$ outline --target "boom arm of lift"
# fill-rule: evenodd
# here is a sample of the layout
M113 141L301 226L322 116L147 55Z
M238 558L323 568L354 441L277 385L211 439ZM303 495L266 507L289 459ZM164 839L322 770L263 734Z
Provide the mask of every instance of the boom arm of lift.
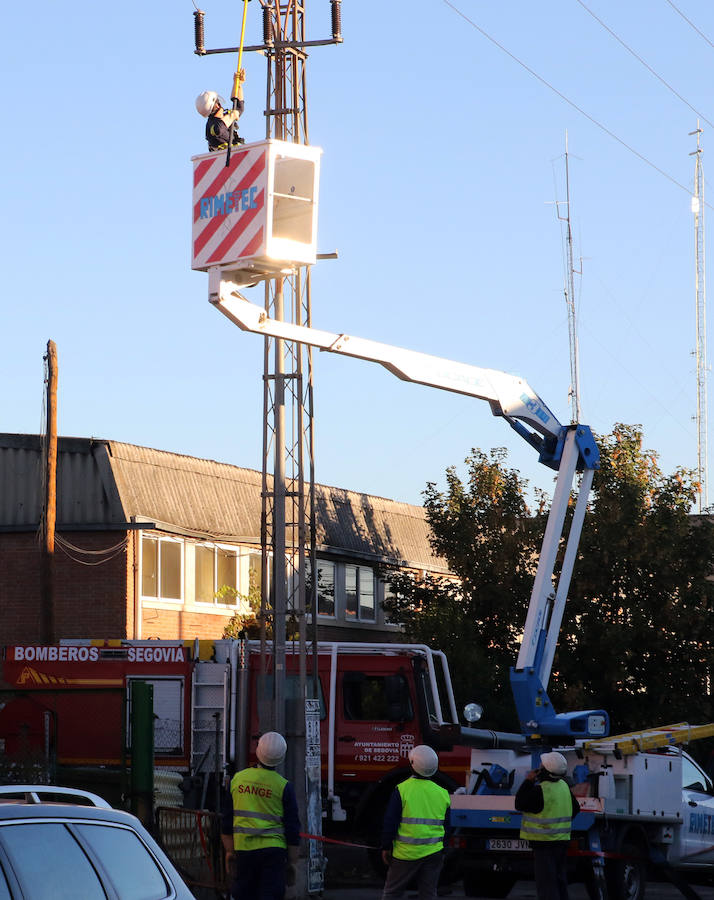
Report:
M599 452L589 427L582 425L563 426L524 379L500 371L472 366L352 336L328 332L269 318L264 309L242 297L234 283L217 279L209 293L210 302L241 329L280 340L307 344L327 351L379 363L402 380L476 397L488 402L494 415L504 418L515 431L539 452L539 461L557 471L556 489L548 518L517 663L511 671L511 683L522 732L527 738L578 738L608 734L608 717L604 711L596 710L556 714L546 693L594 471L599 467ZM566 529L566 515L577 472L583 472L557 586L553 589L557 552Z

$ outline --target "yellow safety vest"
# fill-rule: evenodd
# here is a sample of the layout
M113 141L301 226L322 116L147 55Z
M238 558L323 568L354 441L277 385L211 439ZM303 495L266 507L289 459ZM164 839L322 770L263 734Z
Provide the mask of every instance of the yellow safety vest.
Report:
M417 860L439 851L443 848L444 828L444 819L450 804L449 793L430 780L412 777L397 786L402 802L402 814L397 835L393 843L392 853L395 858L405 860Z
M545 781L541 784L544 802L544 807L541 813L523 813L521 823L520 838L532 841L569 841L571 833L572 813L572 803L570 789L565 781L561 780L555 782Z
M286 779L273 770L259 767L242 770L234 775L230 787L233 804L233 825L234 847L237 851L253 850L271 847L287 848L283 820L283 804L282 800Z

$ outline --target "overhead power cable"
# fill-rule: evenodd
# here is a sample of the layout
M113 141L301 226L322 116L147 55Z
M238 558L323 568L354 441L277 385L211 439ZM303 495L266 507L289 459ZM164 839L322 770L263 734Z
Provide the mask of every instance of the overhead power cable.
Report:
M449 0L442 1L481 34L535 78L548 88L568 104L636 157L676 186L690 195L691 190L648 159L570 99L511 52L472 20Z
M110 547L98 550L91 550L78 547L58 534L56 534L55 538L58 548L66 555L75 562L87 566L96 566L101 565L110 561L122 553L128 545L128 538L126 537L121 540L116 544ZM90 558L88 559L81 559L82 555Z
M691 28L701 36L710 46L714 48L714 44L683 12L670 0L665 0L669 5L673 9L689 24Z
M655 77L672 93L700 118L714 129L714 124L694 107L663 78L640 56L628 45L601 19L581 0L577 0L580 6L593 18Z

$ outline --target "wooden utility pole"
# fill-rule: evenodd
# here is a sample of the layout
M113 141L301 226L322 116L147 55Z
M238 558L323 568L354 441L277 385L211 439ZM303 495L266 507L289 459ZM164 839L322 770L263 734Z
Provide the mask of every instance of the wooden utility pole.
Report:
M47 365L46 392L47 422L43 462L44 499L41 526L43 540L41 570L41 643L55 643L54 563L56 511L57 451L57 352L55 343L49 339L45 358Z

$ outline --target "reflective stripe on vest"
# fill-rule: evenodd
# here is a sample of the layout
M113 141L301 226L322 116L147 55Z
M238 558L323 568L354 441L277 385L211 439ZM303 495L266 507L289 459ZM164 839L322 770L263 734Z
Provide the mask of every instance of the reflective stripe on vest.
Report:
M237 772L231 782L231 794L233 802L233 824L234 844L235 850L252 850L270 847L287 847L283 823L283 792L287 781L275 771L257 767Z
M402 802L402 814L397 835L393 843L393 856L398 859L419 859L439 851L443 848L444 828L444 819L450 802L448 792L430 780L411 777L397 786Z
M565 781L560 780L556 782L545 781L541 784L544 802L544 808L540 814L523 813L521 822L520 837L527 840L536 841L566 841L570 840L572 817L572 805L570 789Z

